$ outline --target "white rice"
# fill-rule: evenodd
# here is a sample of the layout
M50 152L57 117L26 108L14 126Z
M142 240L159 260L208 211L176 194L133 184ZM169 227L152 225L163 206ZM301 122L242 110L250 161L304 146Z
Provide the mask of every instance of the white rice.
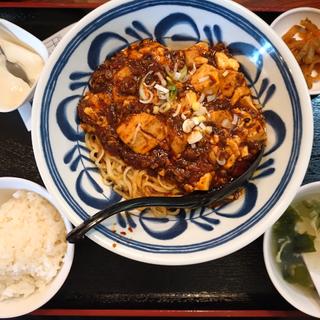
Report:
M62 265L67 246L66 239L66 229L63 221L57 210L45 199L33 192L25 191L16 191L9 200L0 207L0 301L11 298L26 297L48 284L57 274Z

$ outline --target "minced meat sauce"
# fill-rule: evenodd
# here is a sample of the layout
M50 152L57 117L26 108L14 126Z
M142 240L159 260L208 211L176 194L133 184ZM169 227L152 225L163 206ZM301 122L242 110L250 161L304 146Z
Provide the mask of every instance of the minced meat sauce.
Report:
M240 65L228 52L223 44L212 46L202 42L184 50L172 50L152 40L145 40L133 44L107 60L94 71L89 82L89 89L79 103L78 112L83 130L96 136L108 153L121 159L128 165L136 169L143 169L153 176L161 175L165 179L176 185L183 193L195 190L207 190L227 183L244 172L253 161L266 140L265 123L259 106L253 100L242 73L238 71Z

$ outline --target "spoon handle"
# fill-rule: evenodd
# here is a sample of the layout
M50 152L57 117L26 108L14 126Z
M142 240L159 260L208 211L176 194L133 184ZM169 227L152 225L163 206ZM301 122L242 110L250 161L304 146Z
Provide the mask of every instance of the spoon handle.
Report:
M320 298L320 262L319 264L320 258L320 251L315 251L317 252L313 252L303 253L302 256L307 268L312 280L315 287L318 293L318 294Z
M82 222L79 226L75 227L72 231L68 233L67 237L67 241L73 243L83 238L86 233L92 228L104 220L120 212L134 209L144 207L157 207L184 208L191 208L198 207L198 197L142 197L119 202L112 205L98 212L86 220Z
M247 181L252 175L256 169L263 155L264 149L262 147L257 157L248 170L235 180L224 187L219 189L214 189L208 192L196 192L180 197L144 197L132 199L116 203L98 212L84 221L78 226L68 233L67 238L68 242L74 243L83 238L86 233L92 228L104 220L120 212L143 207L158 207L181 208L187 208L192 209L201 207L210 206L222 198L232 193Z

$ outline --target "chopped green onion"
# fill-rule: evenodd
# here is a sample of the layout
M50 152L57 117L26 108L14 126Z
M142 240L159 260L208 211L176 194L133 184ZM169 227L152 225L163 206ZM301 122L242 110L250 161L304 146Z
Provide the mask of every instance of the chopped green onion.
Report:
M173 84L169 84L167 87L169 91L169 101L170 101L174 100L177 96L177 87Z

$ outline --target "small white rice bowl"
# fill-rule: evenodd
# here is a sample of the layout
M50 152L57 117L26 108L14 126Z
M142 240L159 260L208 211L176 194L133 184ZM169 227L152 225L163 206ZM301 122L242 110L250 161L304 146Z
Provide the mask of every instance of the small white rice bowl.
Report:
M67 245L66 240L66 229L62 219L58 212L46 199L31 191L20 190L15 192L9 200L2 204L0 208L0 301L11 298L25 297L33 293L47 284L55 277L62 264L62 260L65 254Z
M73 260L74 246L66 242L66 233L71 230L71 226L67 219L63 217L54 205L52 199L45 189L34 183L26 180L15 178L0 178L0 318L14 317L28 313L38 308L48 301L59 289L64 282L68 274Z

